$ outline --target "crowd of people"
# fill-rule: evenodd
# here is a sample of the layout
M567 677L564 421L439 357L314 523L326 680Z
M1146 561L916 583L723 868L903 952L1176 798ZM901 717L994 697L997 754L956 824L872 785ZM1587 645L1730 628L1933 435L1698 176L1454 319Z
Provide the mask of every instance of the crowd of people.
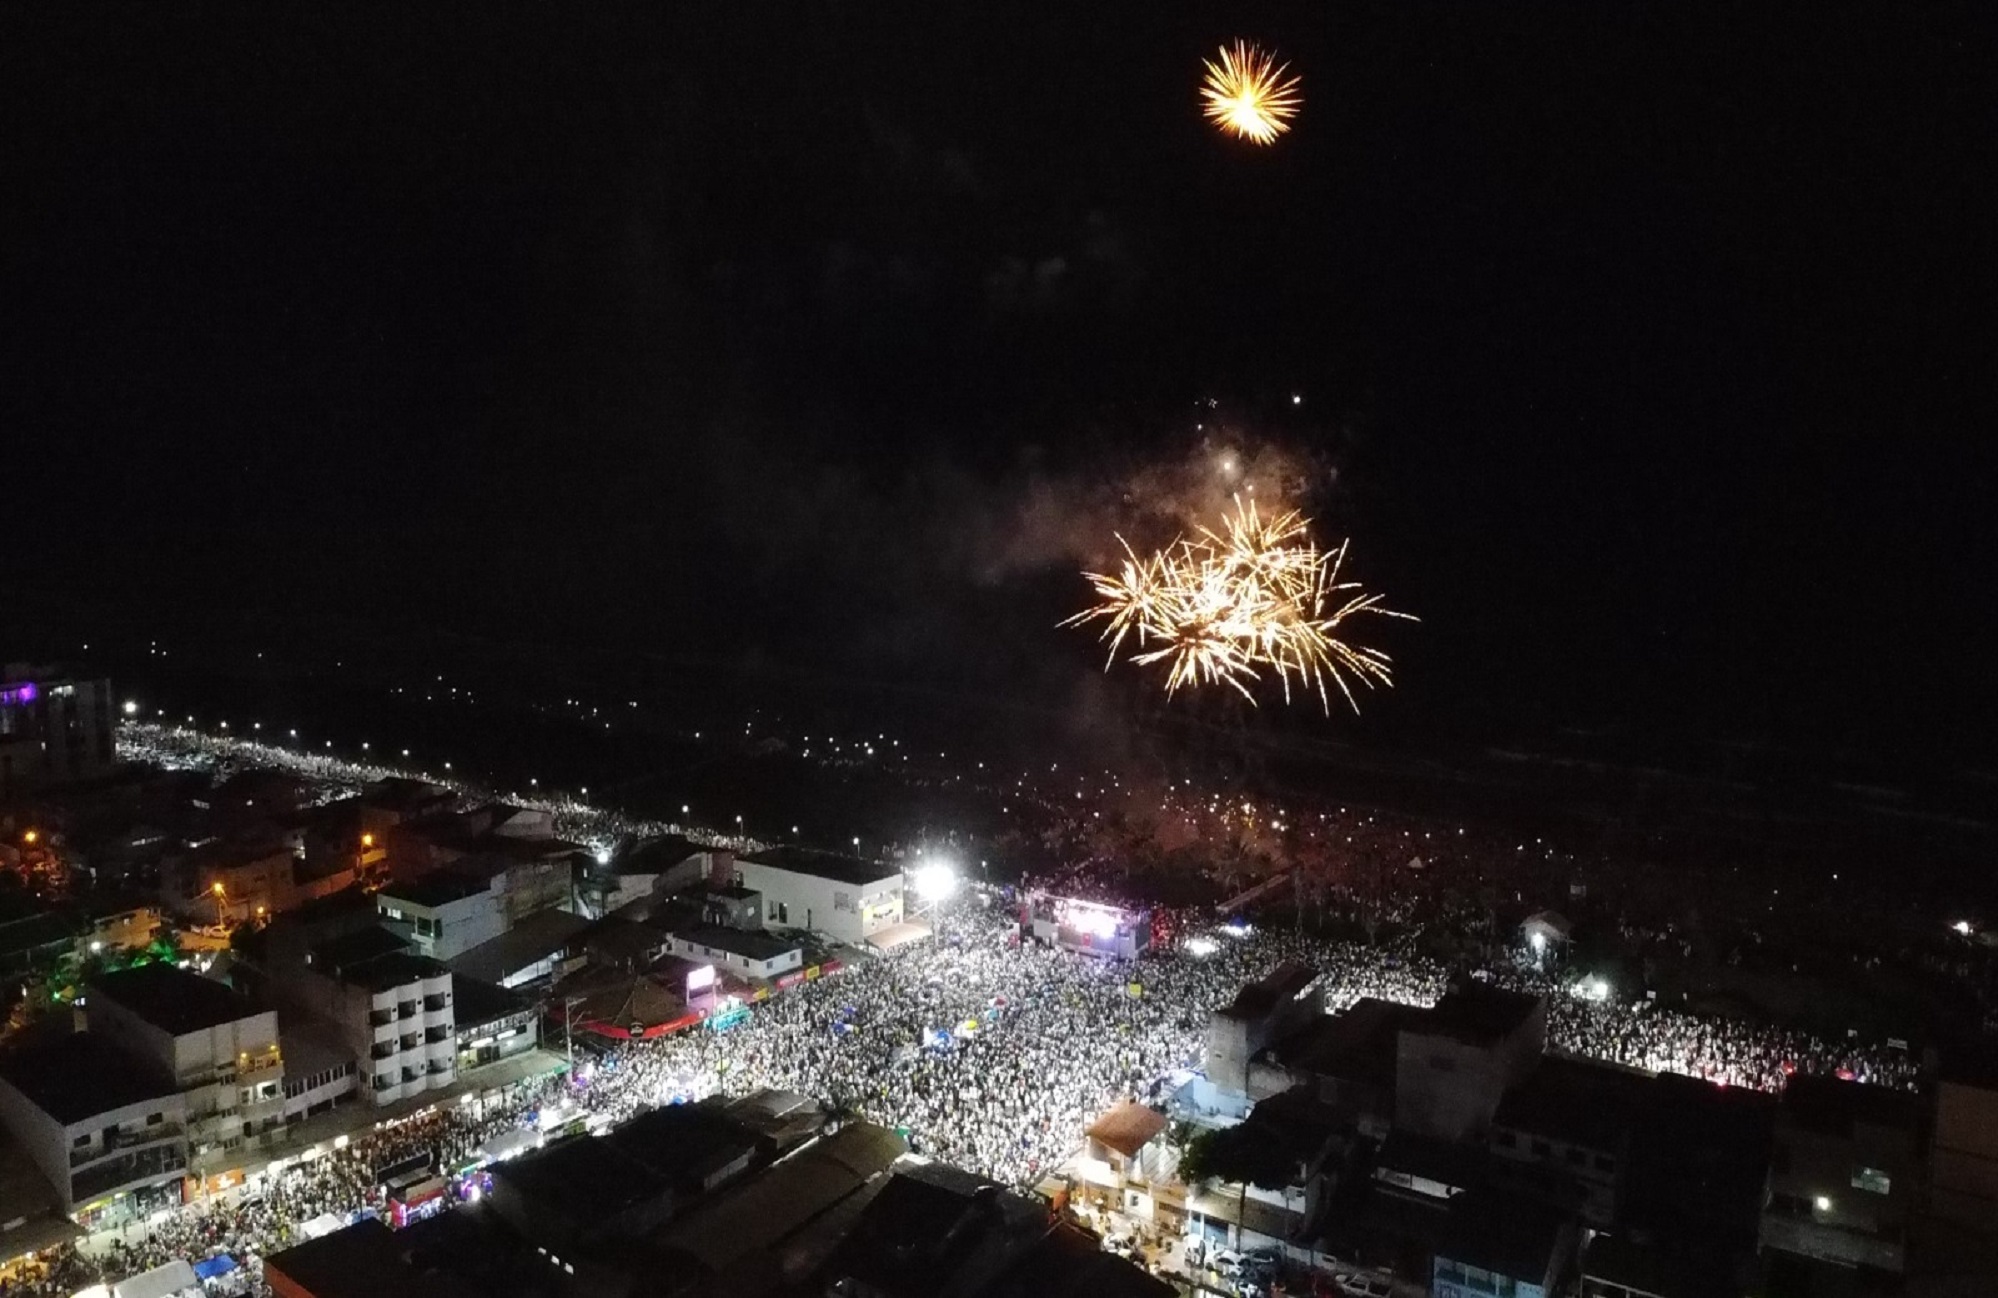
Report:
M1328 940L1290 929L1208 928L1203 941L1162 946L1133 962L1104 961L1040 945L1019 933L1015 911L994 891L979 890L942 909L934 938L793 988L722 1028L701 1028L657 1040L620 1043L573 1076L519 1084L501 1105L449 1106L357 1137L344 1148L286 1166L239 1192L189 1205L132 1239L53 1251L0 1285L0 1296L67 1294L96 1279L138 1273L172 1259L231 1254L254 1282L261 1257L296 1240L306 1222L382 1210L386 1170L414 1162L446 1170L474 1160L482 1144L557 1105L615 1121L672 1100L773 1088L811 1095L834 1112L901 1130L915 1150L1008 1184L1030 1185L1062 1166L1091 1120L1122 1096L1157 1102L1199 1065L1209 1012L1283 961L1302 960L1323 970L1331 1009L1343 1009L1365 996L1428 1005L1465 972L1417 955L1409 938L1380 945ZM1834 1072L1886 1085L1911 1085L1914 1065L1897 1050L1658 1009L1602 990L1586 997L1526 964L1507 961L1470 975L1547 996L1549 1045L1556 1050L1651 1071L1680 1072L1723 1084L1775 1090L1792 1071ZM1164 914L1160 932L1194 934L1196 916Z

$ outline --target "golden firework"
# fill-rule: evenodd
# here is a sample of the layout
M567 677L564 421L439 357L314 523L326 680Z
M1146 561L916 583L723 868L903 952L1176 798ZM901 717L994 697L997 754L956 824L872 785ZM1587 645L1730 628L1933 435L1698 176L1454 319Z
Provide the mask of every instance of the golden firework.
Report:
M1246 41L1237 41L1232 48L1224 46L1219 49L1220 61L1203 60L1206 71L1201 90L1205 115L1222 129L1258 144L1268 145L1289 128L1289 122L1302 108L1301 78L1286 75L1289 65L1277 63L1271 54Z
M1381 596L1360 592L1357 583L1339 580L1347 546L1322 552L1309 537L1309 520L1294 510L1267 517L1239 496L1218 530L1204 527L1143 558L1119 537L1126 558L1116 573L1085 573L1100 602L1064 621L1063 625L1103 621L1102 640L1108 643L1108 669L1129 637L1135 644L1128 660L1138 665L1165 664L1168 695L1187 685L1226 684L1254 702L1252 687L1267 672L1275 675L1288 702L1293 685L1316 692L1328 713L1333 687L1357 710L1352 684L1391 686L1391 661L1384 652L1349 642L1339 632L1345 621L1363 614L1408 618L1381 605Z

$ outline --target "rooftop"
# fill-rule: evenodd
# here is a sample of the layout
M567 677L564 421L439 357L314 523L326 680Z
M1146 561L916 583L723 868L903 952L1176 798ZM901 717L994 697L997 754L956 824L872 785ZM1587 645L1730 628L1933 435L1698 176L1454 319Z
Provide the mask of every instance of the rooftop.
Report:
M397 881L384 886L377 895L379 902L391 903L398 901L430 909L435 909L466 898L480 895L489 891L489 882L449 869L435 870L409 882Z
M1328 1017L1300 1034L1300 1041L1281 1043L1279 1051L1301 1068L1316 1075L1392 1088L1396 1075L1398 1039L1402 1028L1419 1023L1429 1012L1426 1008L1369 997L1357 1002L1343 1014Z
M152 1061L82 1032L54 1037L30 1047L0 1055L0 1076L50 1117L67 1127L127 1106L178 1095L177 1081Z
M1104 1114L1086 1132L1087 1137L1115 1150L1126 1157L1134 1157L1167 1127L1167 1120L1164 1115L1148 1107L1127 1100L1121 1102Z
M768 961L789 952L801 950L800 943L764 933L739 930L716 926L698 926L677 931L674 936L680 940L702 947L716 949L757 961Z
M739 863L758 865L854 886L860 886L898 879L901 872L899 867L835 852L784 845L779 845L739 857Z
M1524 1081L1504 1096L1493 1120L1495 1125L1560 1140L1594 1150L1614 1151L1637 1122L1651 1092L1651 1078L1612 1066L1547 1055Z
M342 968L337 976L350 985L378 992L428 979L449 975L449 969L437 960L406 953L394 953Z
M1264 1017L1291 1000L1304 994L1320 976L1319 969L1301 962L1285 961L1259 981L1242 987L1230 1004L1219 1012L1228 1018L1249 1019Z
M492 982L460 975L454 972L453 985L454 1023L459 1034L529 1011L530 1005L527 999Z
M450 962L453 972L490 982L498 982L554 953L566 950L576 936L589 926L590 921L572 913L551 908L534 912L524 917L509 930L461 953Z
M1490 1044L1510 1035L1522 1026L1542 1003L1542 998L1535 995L1509 991L1474 982L1466 982L1446 992L1424 1019L1409 1025L1409 1030L1426 1035L1446 1036L1472 1044Z
M400 937L377 924L371 924L366 927L320 942L312 948L307 960L315 971L330 977L339 977L344 970L390 954L406 952L408 946Z
M100 975L90 980L90 992L117 1003L150 1024L176 1036L202 1031L260 1013L248 998L218 982L172 965L157 962Z
M631 1119L605 1137L619 1152L680 1187L697 1188L728 1165L755 1152L759 1142L756 1133L725 1114L720 1108L693 1104L664 1106Z
M419 1292L439 1298L476 1298L476 1291L455 1277L417 1267L405 1253L392 1231L378 1220L368 1219L316 1239L282 1250L266 1259L266 1269L280 1274L314 1298L373 1298Z
M1891 1128L1913 1132L1918 1122L1918 1099L1912 1093L1821 1075L1798 1074L1789 1078L1780 1098L1780 1111L1785 1122L1825 1135L1850 1136L1856 1125Z
M553 1144L538 1151L492 1166L493 1178L506 1181L526 1197L561 1203L564 1214L578 1220L597 1221L615 1215L668 1191L668 1183L646 1166L633 1159L603 1137L585 1136Z

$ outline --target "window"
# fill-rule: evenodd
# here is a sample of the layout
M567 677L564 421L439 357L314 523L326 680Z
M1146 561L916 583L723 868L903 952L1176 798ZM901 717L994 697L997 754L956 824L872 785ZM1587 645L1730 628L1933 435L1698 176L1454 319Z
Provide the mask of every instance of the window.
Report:
M1885 1196L1891 1193L1891 1177L1885 1170L1866 1167L1859 1167L1854 1170L1850 1180L1851 1187L1867 1192Z
M853 895L848 892L835 890L834 895L834 911L839 912L851 912L855 909Z
M157 1125L163 1122L164 1115L160 1113L154 1113L147 1116L146 1121L146 1125Z
M86 1133L73 1138L73 1147L81 1148L86 1146L90 1143L91 1137L90 1133Z

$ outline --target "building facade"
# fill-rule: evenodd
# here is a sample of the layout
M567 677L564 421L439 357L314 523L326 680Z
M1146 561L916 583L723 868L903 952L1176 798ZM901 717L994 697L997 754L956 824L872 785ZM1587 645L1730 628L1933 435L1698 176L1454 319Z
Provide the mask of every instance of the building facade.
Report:
M174 1078L152 1060L80 1032L0 1057L0 1120L56 1190L63 1212L90 1229L119 1225L180 1204L188 1163L186 1101Z
M89 780L109 772L116 763L113 734L117 714L108 679L74 679L23 664L9 664L0 675L0 794Z
M764 927L774 930L795 929L823 934L835 942L857 946L876 931L901 922L903 915L903 879L899 868L842 855L791 848L778 848L736 858L734 885L762 894Z

